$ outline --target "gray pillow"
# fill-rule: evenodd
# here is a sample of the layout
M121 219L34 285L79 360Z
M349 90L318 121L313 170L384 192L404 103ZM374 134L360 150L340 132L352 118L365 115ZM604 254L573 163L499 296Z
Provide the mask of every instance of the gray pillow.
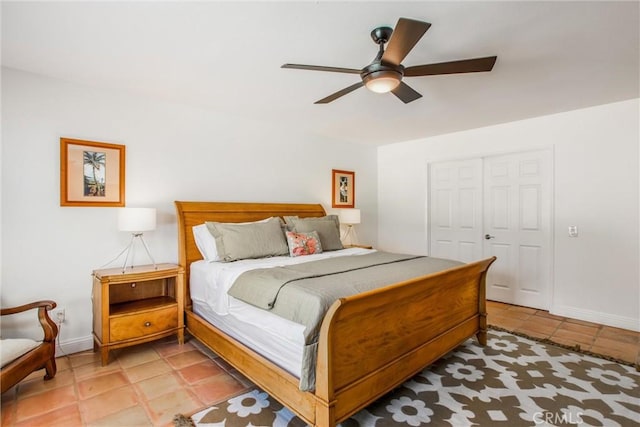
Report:
M296 216L285 216L284 218L291 231L302 232L306 232L317 231L323 251L328 251L342 249L344 248L340 239L340 225L338 215L328 215L323 217L300 218Z
M274 217L266 221L249 223L229 223L205 222L209 231L214 237L219 258L226 262L244 259L286 255L290 254L280 218Z

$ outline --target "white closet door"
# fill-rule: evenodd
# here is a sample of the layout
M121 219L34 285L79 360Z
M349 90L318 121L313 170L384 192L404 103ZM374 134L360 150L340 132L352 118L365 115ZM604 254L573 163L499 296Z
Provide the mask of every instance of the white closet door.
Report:
M549 151L537 151L485 158L484 167L484 232L485 236L484 251L485 256L496 256L497 260L490 269L487 279L487 299L501 301L535 308L548 309L550 305L551 275L551 157Z
M551 280L551 212L552 186L551 153L547 151L529 152L457 161L432 163L429 170L429 239L431 256L459 260L465 262L477 260L495 255L497 259L490 269L487 278L487 299L542 309L550 308Z
M431 256L458 260L468 262L480 259L483 253L482 228L482 159L473 159L470 160L436 163L432 164L430 170L430 185L431 189L429 201L430 227L430 250Z

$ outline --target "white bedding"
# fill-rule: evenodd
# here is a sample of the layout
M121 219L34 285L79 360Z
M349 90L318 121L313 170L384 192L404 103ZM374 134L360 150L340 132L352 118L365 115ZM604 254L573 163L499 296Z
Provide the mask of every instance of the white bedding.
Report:
M305 256L293 257L288 256L243 260L227 263L218 262L198 261L191 264L190 275L190 290L195 312L223 331L269 359L294 375L300 377L304 339L304 326L280 317L229 296L227 292L237 277L244 272L253 269L274 267L301 263L339 256L358 255L375 251L361 248L346 249Z
M241 310L228 315L217 315L205 302L193 300L193 311L220 330L254 350L298 378L300 379L303 353L302 332L299 332L300 340L291 340L282 335L274 332L273 327L269 329L260 329L253 323L243 321ZM289 334L295 333L296 323L290 322L293 326Z

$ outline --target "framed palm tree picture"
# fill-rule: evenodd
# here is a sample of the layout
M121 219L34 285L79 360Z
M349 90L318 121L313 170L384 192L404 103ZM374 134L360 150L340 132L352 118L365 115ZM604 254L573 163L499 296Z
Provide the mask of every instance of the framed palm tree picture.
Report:
M60 198L60 206L66 206L121 207L125 206L125 145L60 138L60 183L61 187Z

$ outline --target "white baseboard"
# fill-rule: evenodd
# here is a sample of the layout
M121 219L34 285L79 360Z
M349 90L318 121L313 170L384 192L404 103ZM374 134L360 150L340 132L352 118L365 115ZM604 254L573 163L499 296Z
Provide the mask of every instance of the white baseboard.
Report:
M88 336L82 337L69 340L65 340L61 341L58 339L56 347L56 357L67 355L93 349L93 339L92 334Z
M557 305L552 307L549 313L556 315L605 325L630 330L640 332L640 319L626 317L605 313L568 306Z

